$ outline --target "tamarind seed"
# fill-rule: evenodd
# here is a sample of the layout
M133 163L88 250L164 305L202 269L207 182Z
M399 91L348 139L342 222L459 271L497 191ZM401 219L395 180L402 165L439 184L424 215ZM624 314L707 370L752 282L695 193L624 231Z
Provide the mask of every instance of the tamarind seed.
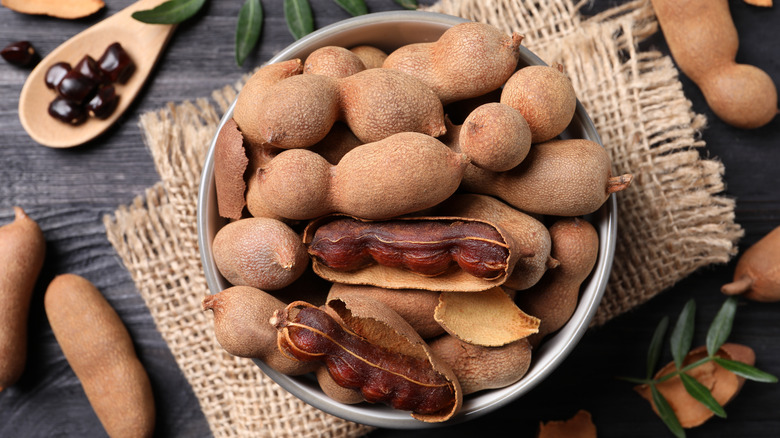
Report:
M97 83L92 79L84 75L74 67L62 78L56 88L60 97L76 103L81 104L92 95L96 88Z
M109 45L97 62L99 68L109 81L113 82L117 82L122 84L126 82L135 70L135 64L129 55L118 42L114 42L113 44Z
M0 55L9 63L18 67L27 67L32 65L38 61L39 57L35 49L29 41L19 41L10 44L0 51Z
M85 55L79 62L74 65L72 70L76 71L96 84L99 84L107 81L99 67L98 63L90 55Z
M89 115L101 119L106 119L112 114L118 103L118 96L113 85L104 85L99 87L97 93L86 103L86 110Z
M60 121L74 125L78 125L84 122L87 117L87 113L82 105L79 104L61 97L57 97L49 104L48 111L49 115Z
M57 87L66 74L71 70L71 66L66 62L58 62L49 67L45 76L45 83L48 88L56 90Z

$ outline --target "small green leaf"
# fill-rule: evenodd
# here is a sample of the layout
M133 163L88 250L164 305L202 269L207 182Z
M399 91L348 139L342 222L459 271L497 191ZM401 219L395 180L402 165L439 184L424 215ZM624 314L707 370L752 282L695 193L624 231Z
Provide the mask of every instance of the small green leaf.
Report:
M714 356L718 350L727 340L731 332L736 311L737 301L736 297L730 297L724 302L719 311L713 320L708 331L706 339L706 347L709 356Z
M312 32L314 28L313 23L313 14L308 0L284 0L284 12L288 28L293 36L298 39Z
M683 361L691 347L694 331L695 303L693 300L689 300L684 307L680 314L670 337L671 350L675 365L679 369L682 367Z
M675 436L679 438L685 438L685 433L674 411L663 396L658 390L655 385L651 384L650 387L653 401L658 411L660 417Z
M175 24L180 23L194 16L202 7L205 3L205 0L169 0L152 9L137 11L132 14L133 18L144 23L155 24Z
M413 10L418 8L418 4L417 0L395 0L396 3L404 8Z
M367 7L364 0L334 0L339 6L353 16L364 15L368 13Z
M679 376L687 392L694 398L703 404L716 415L722 418L726 418L726 413L724 409L714 398L709 390L703 385L690 375L682 373Z
M241 66L248 55L256 45L259 39L262 27L263 17L263 12L260 0L246 0L239 13L236 31L235 54L237 66Z
M717 364L730 371L746 379L759 382L770 383L778 383L778 377L760 370L750 365L744 363L723 358L715 356L713 359Z
M663 343L663 338L667 330L669 322L669 318L665 316L659 323L654 332L648 351L646 376L649 380L653 375L653 373L658 363Z

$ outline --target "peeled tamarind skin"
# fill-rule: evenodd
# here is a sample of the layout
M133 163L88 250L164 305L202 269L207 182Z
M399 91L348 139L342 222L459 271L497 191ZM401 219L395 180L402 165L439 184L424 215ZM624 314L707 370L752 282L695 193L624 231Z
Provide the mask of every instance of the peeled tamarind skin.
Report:
M699 86L710 108L723 121L735 127L746 129L758 128L770 122L778 113L777 89L773 81L763 70L749 64L736 64L735 59L739 44L738 35L730 13L728 0L652 0L652 4L665 38L675 61L681 70Z

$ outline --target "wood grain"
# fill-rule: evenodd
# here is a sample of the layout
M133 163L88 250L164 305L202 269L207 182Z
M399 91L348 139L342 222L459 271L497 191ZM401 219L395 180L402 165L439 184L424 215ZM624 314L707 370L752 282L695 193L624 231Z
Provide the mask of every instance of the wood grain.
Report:
M28 71L0 63L0 223L11 222L13 205L21 205L40 225L48 241L46 262L32 302L28 367L20 382L0 393L0 437L79 436L99 437L105 435L52 334L42 308L42 292L56 274L72 272L90 279L106 296L128 328L151 379L158 408L158 437L207 437L211 435L196 399L155 327L147 309L105 235L101 219L160 180L137 125L138 115L167 104L207 96L215 89L239 80L241 76L294 41L284 22L281 1L263 1L265 16L261 44L240 68L235 65L233 51L235 22L242 0L207 1L205 10L177 29L146 87L118 123L95 141L65 151L36 145L22 129L17 112L18 97ZM516 436L533 436L540 421L569 418L580 409L590 410L601 437L648 437L671 436L646 403L616 376L643 376L647 345L658 320L667 315L674 319L688 299L696 298L698 316L694 343L703 344L707 326L723 301L719 287L730 280L734 263L705 268L639 308L589 332L562 366L527 396L491 414L466 423L436 430L436 436L467 437L488 431L509 430ZM702 153L724 161L727 195L737 199L736 219L747 231L739 247L743 250L780 224L780 147L780 118L755 131L740 131L722 124L707 108L702 95L690 80L680 77L695 111L708 117L708 128L702 133L707 146ZM727 408L728 420L715 418L688 433L689 437L738 436L775 437L780 426L780 390L776 385L749 383ZM44 56L67 38L130 4L131 0L112 0L97 16L71 21L42 16L25 16L0 7L0 46L27 38ZM738 1L730 4L741 39L738 61L761 66L780 84L779 8L756 8ZM780 321L777 317L780 305L741 301L731 340L755 348L758 368L780 376ZM349 16L329 0L311 0L317 28ZM371 433L371 437L428 437L432 431L381 430ZM589 16L625 0L599 0L585 4L583 13ZM369 11L399 9L394 0L368 0ZM669 52L660 34L646 43L646 47ZM665 351L663 361L671 360Z

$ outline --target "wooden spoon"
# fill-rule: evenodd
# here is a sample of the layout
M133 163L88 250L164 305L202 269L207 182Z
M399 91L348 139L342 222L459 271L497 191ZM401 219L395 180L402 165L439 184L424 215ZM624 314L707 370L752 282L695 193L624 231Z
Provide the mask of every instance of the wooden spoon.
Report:
M81 32L59 46L43 59L30 74L22 89L19 102L19 117L24 128L35 141L45 146L57 148L65 148L80 145L98 136L106 130L118 119L131 103L144 84L174 30L175 25L147 24L134 19L130 15L136 11L154 8L166 0L140 0L106 19ZM119 42L135 63L136 70L125 84L114 84L119 99L118 104L112 115L105 119L90 117L84 123L74 126L51 117L48 113L48 106L56 96L56 92L45 85L45 76L50 66L63 60L73 66L87 54L97 60L109 45L115 42Z

